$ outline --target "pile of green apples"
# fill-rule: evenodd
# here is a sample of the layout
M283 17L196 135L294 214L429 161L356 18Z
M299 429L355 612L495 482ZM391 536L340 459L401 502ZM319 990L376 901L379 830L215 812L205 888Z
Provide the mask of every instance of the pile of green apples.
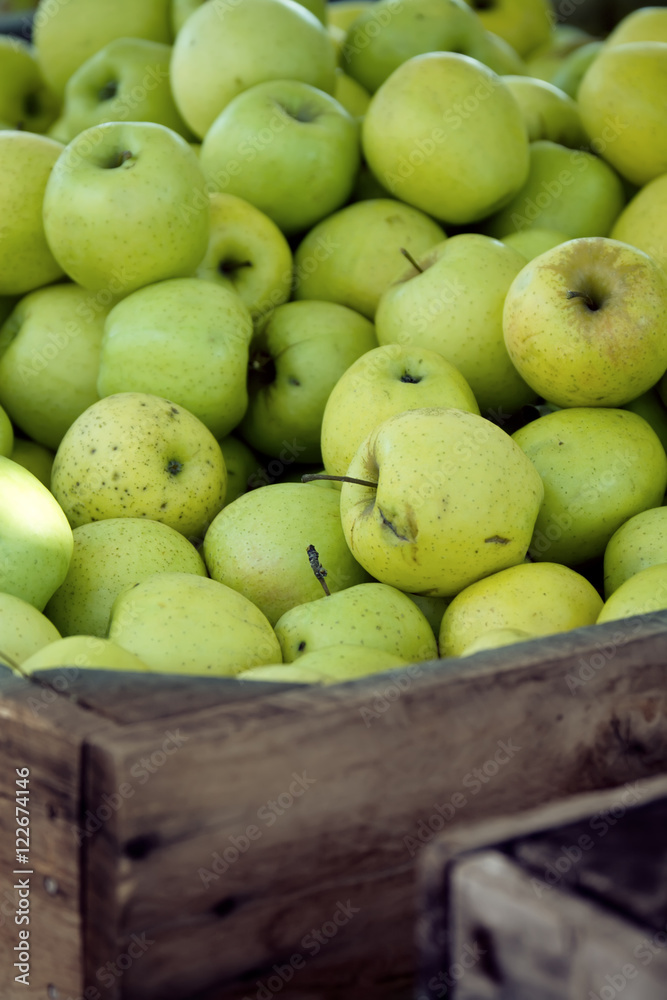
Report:
M323 684L514 643L667 607L667 66L667 8L643 8L628 16L604 39L557 22L549 0L101 0L41 0L34 13L33 43L0 37L0 661L23 675L64 665Z

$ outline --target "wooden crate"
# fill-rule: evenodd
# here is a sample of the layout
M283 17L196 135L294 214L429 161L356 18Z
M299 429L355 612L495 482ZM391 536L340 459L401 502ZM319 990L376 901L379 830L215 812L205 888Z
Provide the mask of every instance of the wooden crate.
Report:
M418 875L420 910L417 927L420 957L419 1000L447 997L451 1000L594 1000L664 1000L667 990L667 776L629 782L610 791L582 794L523 813L458 828L441 836L421 854Z
M414 980L415 861L439 829L523 810L588 790L610 788L661 772L667 763L667 612L512 646L463 660L441 661L323 689L249 684L245 682L72 671L44 673L33 683L5 674L0 682L2 769L0 777L0 996L5 1000L39 997L54 1000L263 1000L276 994L301 1000L396 1000L410 997ZM30 768L30 986L14 983L13 961L18 943L15 843L15 768Z

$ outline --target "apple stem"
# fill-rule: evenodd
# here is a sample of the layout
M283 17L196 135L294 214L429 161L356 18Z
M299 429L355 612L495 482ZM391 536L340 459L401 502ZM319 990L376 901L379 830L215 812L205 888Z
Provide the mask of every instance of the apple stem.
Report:
M400 248L400 251L404 256L419 273L424 273L424 269L419 265L411 253L405 248Z
M325 580L327 572L322 566L319 560L319 555L313 544L307 546L307 553L311 568L322 587L326 596L330 596L330 591Z
M120 167L124 163L132 158L132 152L128 150L125 150L119 154L118 161L115 167Z
M372 488L377 488L377 483L352 477L326 474L320 473L302 474L301 483L324 480L355 484Z
M569 301L574 298L582 298L589 310L597 312L598 306L588 293L579 291L569 291L566 293L566 297Z

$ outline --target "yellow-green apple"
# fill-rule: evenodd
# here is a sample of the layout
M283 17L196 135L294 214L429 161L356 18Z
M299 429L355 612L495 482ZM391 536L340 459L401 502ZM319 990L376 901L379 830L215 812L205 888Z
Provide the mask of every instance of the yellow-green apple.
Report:
M667 563L658 563L641 570L618 587L605 603L597 619L598 623L628 618L666 609L667 605Z
M604 47L588 69L580 84L577 100L584 126L593 140L595 150L626 179L640 187L667 171L667 108L663 96L667 88L667 42L647 41Z
M403 667L408 667L410 663L407 659L392 653L361 645L355 645L350 643L324 647L302 655L295 662L254 668L238 675L238 679L244 681L263 681L289 683L310 683L326 685L343 682Z
M362 144L364 156L374 174L393 195L444 222L465 225L483 219L506 204L522 188L529 171L529 144L520 108L502 78L480 62L455 53L437 52L414 57L400 65L374 95L362 123Z
M171 49L169 45L140 38L116 38L94 54L76 70L67 82L60 119L52 128L50 134L66 143L91 126L110 121L149 121L167 126L189 140L193 137L176 108L169 85L169 72Z
M532 637L551 635L594 624L602 607L602 599L590 582L578 572L556 562L522 563L477 581L458 594L449 605L443 616L439 639L440 656L460 656L476 640L492 629L509 628L522 630Z
M149 672L149 667L135 655L117 644L105 638L80 634L58 639L43 647L27 659L22 665L24 673L29 674L44 670L53 670L64 667L76 669L84 668L118 670L139 673Z
M46 606L45 613L64 636L81 634L106 636L112 604L118 593L158 572L183 572L203 576L207 575L203 559L193 544L178 531L160 522L146 518L120 517L90 522L73 529L74 549L66 578Z
M337 66L333 96L353 117L362 118L366 112L370 102L370 94L363 86Z
M651 566L667 562L667 507L661 505L641 512L628 519L614 532L605 549L604 556L604 597L609 598L623 583L639 572Z
M250 600L231 588L212 579L180 572L155 573L117 596L112 609L108 638L136 655L152 670L162 673L207 676L231 676L251 667L271 663L280 663L282 659L278 640L267 618Z
M99 398L96 387L105 319L113 302L110 294L102 299L75 284L56 284L30 293L22 298L9 318L0 329L0 397L16 425L35 442L55 450L73 421Z
M534 465L544 484L544 500L537 518L529 552L533 560L555 562L573 566L602 556L609 539L621 524L637 513L662 504L667 484L667 457L660 441L648 423L636 414L620 409L601 407L572 407L543 415L515 432L513 438Z
M44 646L59 639L60 635L56 627L38 610L30 603L10 593L0 592L0 663L13 667L21 664Z
M5 128L23 130L35 133L45 133L58 116L59 102L46 85L44 81L32 47L20 39L2 35L0 39L0 127Z
M251 449L234 434L230 434L219 441L225 463L227 474L227 484L225 498L225 505L230 504L249 489L249 481L252 474L257 470L258 461Z
M226 192L245 199L269 216L283 232L290 234L305 231L346 203L352 191L360 163L359 122L333 97L301 80L268 80L250 87L231 99L209 127L202 142L200 162L209 190Z
M530 173L525 183L507 205L484 223L484 231L493 236L499 237L528 228L553 229L567 233L570 239L588 236L607 236L625 203L622 182L612 168L596 155L582 150L573 150L549 140L539 140L530 144Z
M428 595L408 593L407 594L427 618L437 640L439 635L439 631L443 613L449 602L450 598Z
M316 16L293 0L242 0L233 4L205 3L185 21L174 43L170 74L173 94L182 116L195 134L203 138L224 107L237 95L256 84L271 80L289 80L302 81L328 93L333 92L336 60L335 53L326 29Z
M482 413L513 413L536 398L536 394L521 378L512 364L503 339L502 316L505 297L512 282L527 262L522 254L487 236L464 232L448 239L417 259L418 270L411 266L381 297L375 316L376 332L380 344L398 343L413 348L427 348L438 352L459 370L469 384Z
M479 408L472 390L459 370L438 352L417 346L392 343L368 351L356 360L339 378L327 399L322 423L321 442L322 456L327 474L344 475L361 442L379 423L399 412L428 407L449 406L479 414Z
M511 627L500 627L491 629L482 633L463 648L458 655L464 657L480 652L493 650L534 638L536 636L522 629Z
M248 401L246 382L249 346L253 328L249 311L236 292L221 285L195 278L177 278L150 285L135 291L113 308L107 317L102 341L97 388L100 397L126 392L141 392L166 397L189 410L218 438L230 433L244 415Z
M604 43L599 40L590 42L577 48L564 58L556 70L552 74L550 82L576 101L581 81L588 69L600 52Z
M339 491L318 488L308 483L276 483L244 494L220 512L209 527L204 540L203 553L210 576L241 593L259 607L273 625L291 607L325 597L323 588L312 570L307 548L313 544L326 573L326 583L332 594L368 580L368 575L357 563L348 549L341 525Z
M40 0L33 18L33 37L39 63L46 81L59 97L63 94L66 82L78 67L113 39L123 37L144 38L167 44L171 38L169 10L170 0L105 0L67 0L63 2Z
M186 140L168 127L150 122L109 122L84 130L66 146L56 162L46 185L43 207L44 230L53 256L72 279L93 292L118 288L123 295L155 281L193 274L206 252L209 235L209 200L198 159Z
M73 527L112 517L144 517L163 522L190 538L202 537L211 521L223 506L226 489L226 472L219 444L205 425L186 409L169 400L146 393L124 392L100 399L76 419L65 435L57 451L52 474L52 491Z
M437 658L437 645L429 622L413 601L398 589L378 582L360 584L315 601L299 604L283 614L274 627L286 662L293 662L308 653L338 644L352 644L366 646L385 653L392 653L410 662L416 662Z
M647 6L633 10L619 21L615 28L610 32L605 41L605 48L632 42L653 41L667 42L667 8L656 6Z
M44 193L53 167L63 151L63 146L54 140L31 132L2 130L0 134L0 216L2 223L0 234L0 295L18 296L63 277L63 269L55 259L47 243L45 235L42 212Z
M381 293L405 271L405 259L401 251L406 248L413 256L423 253L445 238L445 233L439 225L421 211L390 198L374 198L346 206L312 228L300 243L295 254L295 298L331 301L345 305L373 320Z
M359 16L362 13L373 5L374 0L332 0L328 0L326 5L327 23L330 25L334 25L346 31Z
M624 404L623 408L635 413L644 418L650 425L656 433L667 453L667 408L660 397L659 385L652 388L628 403Z
M630 244L647 253L667 270L667 172L653 179L641 188L631 199L616 220L610 234L611 238Z
M521 253L527 261L532 259L560 244L568 241L570 237L561 231L537 228L531 228L512 232L501 238L501 242Z
M14 441L14 445L10 457L13 461L22 466L34 475L45 487L50 488L52 466L55 455L53 451L28 439L16 437Z
M48 600L65 579L73 551L73 535L65 514L51 492L34 476L24 468L6 457L0 457L0 493L2 500L0 507L0 591L20 597L42 612Z
M520 375L539 395L558 406L620 406L636 398L658 382L667 367L667 273L647 254L619 241L603 238L581 238L559 245L529 262L515 278L506 296L503 315L504 338L511 358Z
M337 381L355 360L378 345L373 324L363 316L353 310L334 302L298 301L278 306L258 327L251 346L248 408L239 426L239 432L249 445L267 455L277 458L288 440L297 439L301 447L300 462L317 462L321 460L321 431L324 409L330 393Z
M562 23L554 25L550 38L542 45L533 50L526 59L527 74L550 82L570 54L587 44L597 40L591 34L576 26Z
M503 78L520 107L530 142L546 139L570 148L577 149L587 145L588 137L583 127L576 102L564 92L552 84L542 80L525 76L505 75Z
M254 321L272 309L288 300L291 290L293 271L292 251L283 233L269 217L247 201L230 194L214 191L210 196L210 232L208 249L196 272L197 277L220 284L236 292L250 311Z
M539 47L550 42L555 15L550 0L467 0L476 11L483 26L508 42L522 56L527 56Z
M412 593L451 596L479 578L524 560L544 493L543 483L533 464L506 432L485 418L469 412L445 407L412 410L397 414L376 427L361 443L346 474L362 483L343 481L341 493L341 518L346 538L355 558L375 579Z
M521 71L521 61L515 51L502 39L487 32L480 20L463 0L377 0L350 25L342 49L342 67L349 75L360 83L371 93L375 93L394 71L408 59L430 52L450 51L460 53L484 63L497 73L517 73Z
M172 30L175 38L189 16L203 4L206 0L171 0L172 8L171 12L172 22ZM322 23L326 23L326 7L325 0L298 0L302 5L316 15Z
M12 423L4 408L0 405L0 456L11 457L14 445L14 432Z

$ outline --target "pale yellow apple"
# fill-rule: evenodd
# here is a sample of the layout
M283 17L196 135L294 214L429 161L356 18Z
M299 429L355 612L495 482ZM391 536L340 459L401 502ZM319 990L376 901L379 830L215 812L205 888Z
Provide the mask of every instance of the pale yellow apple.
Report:
M604 555L604 587L605 595L608 599L619 587L637 573L659 563L667 562L667 506L658 506L639 513L625 521L612 536L606 547Z
M516 231L501 237L501 242L519 252L529 261L560 244L568 241L570 237L565 233L560 231L537 228L531 228Z
M410 661L398 655L366 646L347 644L341 644L317 649L305 654L292 663L257 667L237 675L240 680L269 681L287 683L313 683L327 685L343 682L387 671L409 666Z
M610 235L614 239L633 245L651 256L667 270L667 171L649 182L637 192L617 218Z
M494 574L472 584L454 598L444 613L440 633L439 647L441 656L460 656L476 640L493 629L516 628L533 636L546 636L594 624L602 608L602 599L590 582L574 570L555 562L523 563Z
M663 99L667 88L667 42L647 41L622 44L604 48L585 74L579 89L577 100L584 126L594 143L597 152L627 180L640 187L667 171L667 105Z
M31 604L21 598L5 592L0 592L0 662L12 667L23 664L26 660L43 647L59 639L60 633L47 617Z
M555 16L551 0L485 0L466 0L476 10L481 22L486 29L498 35L512 45L519 55L526 56L550 41Z
M667 42L667 11L666 7L646 6L632 11L621 20L606 38L605 44L607 48L632 42L653 41Z
M6 130L0 132L0 217L2 221L0 232L0 295L20 295L63 277L63 270L54 257L45 236L42 212L44 193L53 167L63 150L63 145L47 137L28 132Z
M628 618L666 609L667 605L667 563L657 563L636 573L619 586L606 601L597 619L598 623Z
M118 670L139 673L150 672L148 666L132 653L106 638L84 635L77 635L58 639L43 647L24 662L23 671L28 674L44 670L53 670L64 667Z

